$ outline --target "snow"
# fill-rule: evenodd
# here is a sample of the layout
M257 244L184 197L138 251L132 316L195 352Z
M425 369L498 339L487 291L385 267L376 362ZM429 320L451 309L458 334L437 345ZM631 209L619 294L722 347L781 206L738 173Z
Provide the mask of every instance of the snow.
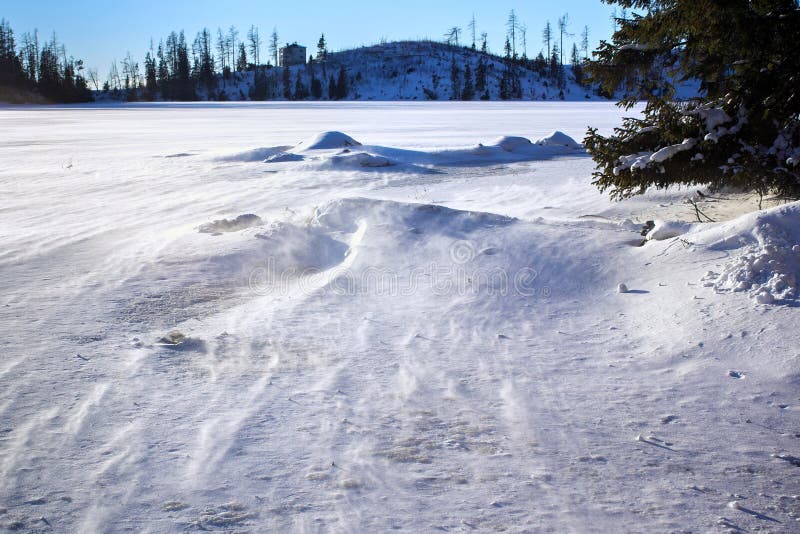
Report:
M693 111L705 122L707 132L708 131L712 131L721 125L732 121L732 118L722 109L709 106L699 108Z
M649 159L650 162L658 163L662 163L672 158L677 154L694 148L697 144L697 139L687 138L682 143L662 148L651 155Z
M696 229L686 238L708 243L709 248L731 252L731 257L722 265L719 273L712 271L708 272L703 280L717 291L747 292L758 304L772 304L777 303L794 304L800 296L800 245L800 206L794 204L789 206L776 208L754 215L748 215L712 230Z
M610 133L624 113L609 103L463 103L217 104L3 108L0 180L0 479L0 528L24 531L514 531L794 531L800 509L797 461L799 332L796 300L800 205L792 204L718 223L686 225L676 237L642 242L642 225L659 209L662 230L693 215L682 201L689 191L652 192L631 201L612 203L591 185L592 161L574 141L516 143L509 152L496 139L549 139L554 130L580 140L589 124ZM323 132L344 132L327 148L307 149ZM365 144L340 146L345 137Z
M199 227L199 231L203 233L218 234L226 232L234 232L263 224L261 218L253 214L245 214L238 216L233 220L225 219L216 220L212 222L204 224Z
M659 164L667 161L679 153L690 150L698 144L696 139L686 138L682 143L661 148L655 152L644 152L623 156L618 161L619 165L615 166L613 170L613 175L619 175L622 171L629 170L635 171L639 169L643 169L652 163Z
M513 152L518 149L523 148L528 148L532 144L530 140L526 138L517 136L503 136L494 141L490 146L497 146L508 152Z
M361 143L355 140L351 137L341 132L334 131L330 131L316 135L309 139L298 144L296 148L302 150L325 150L361 146Z
M646 238L648 240L662 241L684 235L694 227L693 224L680 221L670 221L656 220L654 223L654 227L647 233Z
M564 132L556 131L535 143L541 146L549 146L564 147L577 150L583 147Z

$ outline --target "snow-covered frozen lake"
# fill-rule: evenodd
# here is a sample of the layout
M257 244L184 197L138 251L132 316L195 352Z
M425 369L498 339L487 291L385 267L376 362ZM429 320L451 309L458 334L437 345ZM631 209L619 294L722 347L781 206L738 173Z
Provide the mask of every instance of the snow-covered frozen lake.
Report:
M796 532L800 527L800 339L795 274L800 274L800 207L796 204L637 247L648 206L680 204L685 192L659 193L621 204L612 203L591 185L592 160L555 130L580 142L589 125L609 133L624 114L612 104L600 103L443 103L215 104L0 108L0 528L42 532L329 531L723 532L733 529ZM728 291L746 275L748 291Z

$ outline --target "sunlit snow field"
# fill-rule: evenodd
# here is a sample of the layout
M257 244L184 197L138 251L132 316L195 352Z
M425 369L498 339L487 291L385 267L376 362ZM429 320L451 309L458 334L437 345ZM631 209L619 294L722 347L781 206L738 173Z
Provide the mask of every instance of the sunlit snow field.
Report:
M42 532L327 531L697 532L743 530L798 531L800 510L800 324L794 304L763 306L746 294L726 292L703 282L739 253L712 243L777 223L751 217L638 248L642 220L630 220L651 205L681 202L686 192L657 193L628 203L612 203L591 185L592 161L581 149L563 144L557 130L580 142L590 124L608 134L624 113L607 103L274 103L0 108L0 528ZM793 205L784 234L788 266L800 209Z

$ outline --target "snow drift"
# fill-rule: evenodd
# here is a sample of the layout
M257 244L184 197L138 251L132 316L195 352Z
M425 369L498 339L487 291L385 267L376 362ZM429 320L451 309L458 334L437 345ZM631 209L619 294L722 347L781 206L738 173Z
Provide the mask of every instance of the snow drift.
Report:
M480 143L475 148L459 148L431 151L409 150L377 145L364 145L347 134L336 131L319 133L287 150L274 150L263 161L271 164L304 162L309 169L328 170L362 168L384 169L397 166L399 171L418 169L422 167L478 165L489 165L497 163L544 160L556 157L583 154L583 147L568 135L558 131L534 142L525 137L508 135L500 137L486 144ZM237 161L244 160L258 151L253 151L232 158Z
M744 215L732 221L706 224L671 221L656 221L655 226L647 235L648 240L661 241L679 237L687 244L713 251L724 251L729 259L716 270L708 271L702 279L705 286L721 292L745 292L760 304L795 304L800 296L800 202Z
M800 202L743 216L733 221L716 225L708 229L697 228L686 237L704 243L710 249L731 252L732 258L722 266L720 272L709 271L704 278L705 285L721 291L745 292L762 305L776 303L795 304L800 296L800 208Z
M341 132L335 131L327 131L319 134L299 143L295 148L298 150L326 150L346 148L350 147L361 146L362 144L351 137Z

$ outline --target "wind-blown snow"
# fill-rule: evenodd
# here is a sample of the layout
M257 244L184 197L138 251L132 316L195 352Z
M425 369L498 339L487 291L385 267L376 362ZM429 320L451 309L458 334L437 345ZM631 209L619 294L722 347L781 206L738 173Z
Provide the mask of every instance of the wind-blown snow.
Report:
M5 135L0 141L0 351L0 528L21 531L533 531L572 532L766 530L792 532L800 509L797 464L799 330L797 300L798 204L722 223L689 225L673 237L641 244L643 220L625 220L661 204L682 206L683 190L656 193L625 203L612 203L591 185L592 161L573 140L581 138L588 123L610 133L621 112L607 104L445 104L213 105L1 109ZM365 144L303 150L298 142L333 130ZM495 140L517 138L510 152Z
M794 204L787 207L775 208L766 212L747 216L707 231L698 230L686 237L707 243L711 249L731 251L731 258L721 266L720 272L709 271L704 278L706 285L721 291L746 292L760 304L786 303L794 304L800 295L800 205Z
M309 139L298 144L296 148L302 150L323 150L336 149L360 146L362 145L351 137L341 132L331 131L316 135Z

